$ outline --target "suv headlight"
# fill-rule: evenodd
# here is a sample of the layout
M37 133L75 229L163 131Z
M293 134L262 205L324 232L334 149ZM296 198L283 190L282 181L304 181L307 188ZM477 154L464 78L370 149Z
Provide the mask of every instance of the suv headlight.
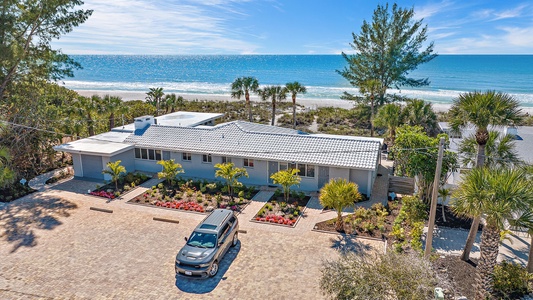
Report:
M182 263L178 260L176 260L176 263L179 265Z
M209 266L211 264L207 263L209 264L203 264L197 265L201 268L204 268Z

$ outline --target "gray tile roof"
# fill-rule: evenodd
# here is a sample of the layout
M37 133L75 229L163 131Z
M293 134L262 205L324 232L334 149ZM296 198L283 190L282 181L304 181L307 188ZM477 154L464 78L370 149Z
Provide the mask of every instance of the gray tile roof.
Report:
M154 148L179 152L208 153L215 155L241 157L257 159L305 163L362 169L374 169L378 160L382 139L372 138L344 138L331 135L317 135L301 133L295 130L240 121L221 124L210 129L204 128L177 127L154 125L150 126L140 135L130 135L124 142L140 147Z

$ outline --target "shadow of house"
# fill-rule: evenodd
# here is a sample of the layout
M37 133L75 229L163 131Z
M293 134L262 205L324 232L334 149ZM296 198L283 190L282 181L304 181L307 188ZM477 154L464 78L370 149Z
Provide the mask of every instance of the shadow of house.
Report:
M231 265L238 255L241 249L241 243L240 240L235 247L229 249L227 253L219 263L219 270L216 276L209 278L203 279L189 278L182 276L176 276L176 287L180 290L187 293L196 294L204 294L209 293L215 289L221 281L226 279L225 274L228 270Z
M52 230L62 224L60 218L65 217L69 217L72 210L76 209L77 205L68 201L59 198L42 196L34 199L23 199L12 202L0 208L0 240L4 240L13 245L10 253L15 253L20 247L33 247L37 245L35 229L47 230Z

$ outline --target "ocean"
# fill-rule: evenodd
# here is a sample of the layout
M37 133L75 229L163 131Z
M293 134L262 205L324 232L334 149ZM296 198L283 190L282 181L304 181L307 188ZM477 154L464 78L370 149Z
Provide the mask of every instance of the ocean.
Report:
M255 76L261 85L283 85L288 82L297 81L306 86L308 93L298 98L323 99L339 99L343 92L357 93L357 89L353 87L341 76L335 72L347 66L345 60L339 55L200 55L196 56L90 55L72 55L74 59L82 65L83 69L75 71L75 78L68 78L62 81L66 87L80 91L147 92L150 87L163 87L165 93L197 95L200 100L202 95L216 95L229 96L231 83L235 78L243 76ZM429 78L431 85L420 88L405 87L400 90L389 90L389 92L442 104L448 104L462 92L491 89L511 94L526 107L533 107L533 55L440 55L428 63L421 65L409 75L415 78Z

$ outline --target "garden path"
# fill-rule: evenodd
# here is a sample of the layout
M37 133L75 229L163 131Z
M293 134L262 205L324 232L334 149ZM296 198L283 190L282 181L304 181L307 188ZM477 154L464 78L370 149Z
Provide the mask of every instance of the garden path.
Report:
M73 172L73 170L72 166L66 166L68 167L53 170L35 177L28 182L29 187L38 191L41 191L51 187L60 183L66 180L60 180L60 181L53 184L47 185L46 182L49 179L55 176L60 174L62 172L66 172L68 171Z

